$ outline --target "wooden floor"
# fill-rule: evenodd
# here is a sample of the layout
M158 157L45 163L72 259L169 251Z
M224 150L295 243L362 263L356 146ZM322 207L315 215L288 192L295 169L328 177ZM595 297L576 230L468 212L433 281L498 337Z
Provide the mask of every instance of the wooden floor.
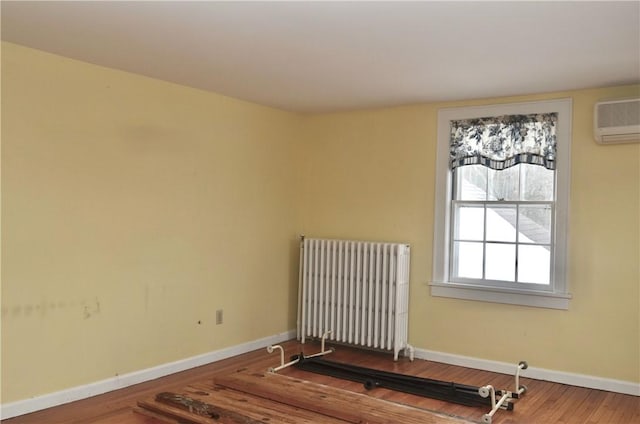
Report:
M1 421L7 424L159 424L155 419L146 417L134 412L137 402L163 391L178 391L188 385L211 381L216 377L230 374L244 368L264 372L270 367L279 365L279 357L277 353L269 355L264 348L260 350L88 399ZM517 400L513 411L499 410L494 417L493 424L539 424L554 423L577 424L640 424L640 398L633 396L539 381L522 377L520 382L529 388L522 399ZM337 346L336 352L330 355L330 359L366 367L477 386L490 384L499 389L513 389L513 376L493 373L420 360L411 362L405 357L394 363L390 354L370 352ZM361 384L310 373L291 368L278 372L285 375L413 406L471 422L479 423L488 410L482 407L467 407L436 400L380 389L367 391ZM319 350L318 345L311 343L301 345L294 341L284 343L287 361L289 356L298 353L312 354Z

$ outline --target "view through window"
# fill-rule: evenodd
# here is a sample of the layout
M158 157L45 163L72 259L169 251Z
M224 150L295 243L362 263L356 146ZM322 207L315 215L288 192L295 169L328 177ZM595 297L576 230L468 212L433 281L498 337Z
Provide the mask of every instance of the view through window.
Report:
M454 173L452 257L452 281L472 279L542 284L550 284L551 244L554 190L554 171L537 165L519 164L505 170L498 171L479 165L457 167Z

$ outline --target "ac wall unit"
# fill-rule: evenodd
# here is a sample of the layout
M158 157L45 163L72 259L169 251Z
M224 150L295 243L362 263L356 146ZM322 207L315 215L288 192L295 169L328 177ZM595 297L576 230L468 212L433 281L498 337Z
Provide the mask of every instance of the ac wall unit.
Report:
M604 101L596 103L594 109L594 136L596 141L601 144L629 143L634 142L640 142L640 98L636 99L632 99L609 101Z

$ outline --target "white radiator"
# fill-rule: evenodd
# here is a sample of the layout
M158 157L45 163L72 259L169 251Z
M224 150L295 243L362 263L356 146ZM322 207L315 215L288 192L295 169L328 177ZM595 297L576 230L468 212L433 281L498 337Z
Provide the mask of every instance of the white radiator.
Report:
M371 348L393 351L396 361L400 350L408 349L413 360L413 349L408 343L408 314L410 246L406 244L305 238L301 240L297 335L302 344L306 338L320 338L329 331L328 340Z

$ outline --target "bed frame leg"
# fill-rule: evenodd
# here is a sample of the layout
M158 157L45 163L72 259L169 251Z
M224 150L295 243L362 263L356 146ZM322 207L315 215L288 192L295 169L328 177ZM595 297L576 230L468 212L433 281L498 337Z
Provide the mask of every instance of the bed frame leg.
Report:
M493 415L501 408L507 408L508 401L511 397L508 392L503 394L497 402L496 399L496 392L492 385L487 385L479 388L478 392L481 396L485 398L489 396L491 397L492 410L488 413L483 416L482 422L486 424L491 424Z
M512 409L513 405L509 401L512 399L517 399L527 390L526 386L519 384L520 371L528 368L528 365L526 361L521 361L517 367L515 375L515 392L505 391L499 391L500 399L496 401L496 392L492 385L487 385L479 388L478 391L479 395L485 398L490 396L492 408L491 411L483 416L482 421L485 424L491 424L493 415L501 408L504 409Z
M268 353L272 353L276 350L280 350L280 366L274 367L270 367L267 372L273 373L293 365L299 362L302 356L285 363L284 356L284 349L279 345L271 345L266 348ZM305 358L311 358L325 355L333 352L336 350L332 347L327 350L325 348L325 340L327 336L332 332L328 331L323 334L321 341L321 351L313 355L305 356Z

